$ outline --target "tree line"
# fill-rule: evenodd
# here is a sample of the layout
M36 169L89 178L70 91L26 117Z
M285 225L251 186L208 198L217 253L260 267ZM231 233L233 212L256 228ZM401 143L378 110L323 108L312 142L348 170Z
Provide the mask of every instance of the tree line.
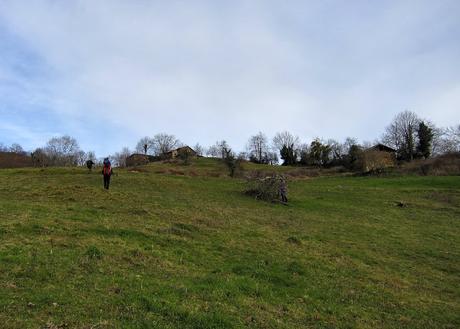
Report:
M270 140L264 133L260 132L250 137L247 144L245 152L240 152L237 157L257 163L266 164L276 164L281 160L283 165L298 165L324 167L343 166L352 169L356 166L360 156L365 150L378 143L385 145L395 150L397 161L411 161L415 159L426 158L448 153L460 152L460 124L455 127L438 128L431 121L422 119L413 112L405 111L398 114L386 128L381 138L371 142L358 143L357 138L349 137L342 142L332 139L325 140L320 138L315 138L309 143L303 143L299 137L287 131L279 132ZM224 158L231 150L226 141L220 141L206 149L206 155Z
M460 152L460 124L454 127L440 128L435 126L431 121L422 119L413 112L405 111L398 114L386 128L382 136L373 143L367 142L359 143L356 138L350 137L341 142L333 139L326 139L316 138L308 143L302 142L299 137L287 131L277 133L270 139L261 131L249 138L244 151L237 153L230 146L227 141L221 140L205 148L198 143L191 147L201 156L206 156L224 159L230 166L237 161L245 160L261 164L270 164L295 165L324 167L343 166L353 170L361 153L374 144L381 143L396 150L397 159L401 161L411 161L418 158L424 158L454 152ZM93 151L86 152L81 149L76 139L70 136L66 135L59 137L53 137L42 147L36 149L29 153L35 166L81 166L90 160L97 164L100 160ZM110 156L116 166L125 166L127 157L133 153L138 153L160 157L172 150L184 145L180 140L173 135L165 133L160 133L150 137L146 136L140 139L132 151L128 146ZM15 143L8 147L0 143L0 152L10 152L28 155L21 145Z

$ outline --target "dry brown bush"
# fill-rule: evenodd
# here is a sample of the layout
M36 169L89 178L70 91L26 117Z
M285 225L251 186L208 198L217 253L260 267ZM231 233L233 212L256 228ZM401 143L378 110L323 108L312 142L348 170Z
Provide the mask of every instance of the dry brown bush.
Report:
M33 165L31 157L27 156L28 155L19 154L11 152L0 152L0 168L13 168L30 167Z
M437 176L454 175L460 175L460 153L450 153L430 159L421 159L406 163L397 168L395 172L402 174L431 175Z
M380 175L395 175L393 174L402 175L442 176L453 175L460 175L460 153L449 153L434 158L426 159L419 159L408 162L401 163L399 166L391 168L386 168L369 172L365 174Z
M257 199L267 201L278 201L281 199L280 192L281 183L284 177L280 175L273 175L262 178L258 177L252 177L247 179L247 185L244 194L255 197Z

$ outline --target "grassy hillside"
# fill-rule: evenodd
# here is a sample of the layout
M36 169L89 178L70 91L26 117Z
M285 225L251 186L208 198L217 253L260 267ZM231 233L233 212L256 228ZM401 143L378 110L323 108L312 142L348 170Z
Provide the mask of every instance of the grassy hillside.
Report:
M351 177L306 179L290 182L290 206L260 202L243 195L244 181L221 176L223 169L208 159L203 159L188 167L159 164L135 170L119 170L109 192L102 189L102 178L96 172L89 174L85 169L0 169L0 323L2 328L382 328L459 328L460 322L460 177L355 178Z

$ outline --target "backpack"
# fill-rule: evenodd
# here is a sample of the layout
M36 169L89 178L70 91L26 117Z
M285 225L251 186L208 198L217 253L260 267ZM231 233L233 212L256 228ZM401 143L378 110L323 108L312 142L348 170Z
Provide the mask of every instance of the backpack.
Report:
M103 174L106 175L111 175L111 164L109 159L107 158L105 158L103 162L104 167L103 168Z

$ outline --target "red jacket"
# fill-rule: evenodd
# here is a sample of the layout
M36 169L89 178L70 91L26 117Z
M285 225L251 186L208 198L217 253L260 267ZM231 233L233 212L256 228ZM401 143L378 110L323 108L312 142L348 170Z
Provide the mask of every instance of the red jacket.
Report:
M112 170L111 166L104 166L102 172L103 175L106 176L111 176L113 174L113 170Z

